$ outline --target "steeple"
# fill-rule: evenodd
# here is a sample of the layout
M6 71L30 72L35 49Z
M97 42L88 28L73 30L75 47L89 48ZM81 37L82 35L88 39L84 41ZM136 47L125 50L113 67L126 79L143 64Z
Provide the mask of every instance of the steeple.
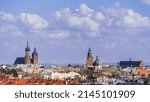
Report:
M86 67L93 67L93 58L91 48L89 48L87 55Z
M32 63L34 64L38 64L38 54L36 50L36 48L34 48L34 50L32 54Z
M89 48L87 57L93 57L92 54L91 48Z
M27 45L25 49L25 64L31 64L30 54L30 50L29 43L27 40Z
M37 55L35 56L39 55L38 54L36 50L36 47L35 47L33 52L32 55L33 56Z
M25 51L30 51L29 42L27 40L27 45L25 49Z

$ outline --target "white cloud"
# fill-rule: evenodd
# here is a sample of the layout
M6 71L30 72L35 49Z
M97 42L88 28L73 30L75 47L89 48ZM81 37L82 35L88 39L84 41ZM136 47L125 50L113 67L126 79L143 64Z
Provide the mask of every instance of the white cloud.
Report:
M7 33L11 32L18 29L17 28L17 27L13 25L9 24L5 25L1 25L0 28L0 32L3 33Z
M0 30L0 34L6 37L11 36L15 37L22 36L24 35L22 31L20 30L20 26L18 26L18 21L17 17L9 13L4 12L0 12L0 25L1 23Z
M83 17L72 16L68 17L68 18L67 22L70 27L74 27L80 30L81 30L90 31L88 30L93 31L97 31L99 28L99 24L90 18L88 17Z
M19 17L22 23L29 28L37 30L40 29L38 30L44 29L48 27L48 22L38 15L36 14L25 13L21 13Z
M100 25L101 23L105 18L103 14L104 13L98 12L96 12L88 7L86 4L81 4L80 7L74 10L71 10L68 8L58 11L55 14L56 20L59 26L61 26L63 28L70 30L70 29L74 31L75 30L81 32L92 32L92 35L93 33L95 37L97 35L97 31L99 31ZM89 35L88 33L87 35Z
M16 26L11 24L8 24L0 26L0 34L8 37L8 36L19 37L23 36L24 35L23 31L22 31Z
M56 19L56 23L58 23L58 26L62 29L73 31L76 31L76 34L86 34L87 36L94 37L100 36L103 34L104 37L107 34L117 34L115 35L121 34L125 34L127 35L139 33L137 29L140 29L141 31L145 31L146 28L150 27L150 18L142 15L132 9L121 8L120 5L118 4L120 6L107 7L101 7L103 8L99 11L96 11L90 8L85 4L81 4L79 7L79 8L72 10L68 8L58 11L55 14Z
M135 27L150 27L150 19L147 17L142 16L141 14L137 13L131 9L128 9L127 11L127 15L124 16L123 20L126 25L126 26Z
M134 29L141 28L145 28L150 27L150 18L145 16L143 16L137 12L136 12L132 9L118 8L113 7L109 8L103 8L103 11L106 13L104 14L107 19L105 20L107 21L105 21L108 27L117 27L121 28L125 30L128 30L128 28L136 28Z
M42 36L46 38L53 39L59 38L57 39L63 39L71 37L78 37L76 38L82 37L80 38L87 37L95 37L116 36L127 36L131 35L140 34L142 32L146 32L150 26L150 18L142 15L132 9L121 8L120 6L107 7L103 7L98 11L96 11L90 8L85 4L81 4L78 8L74 9L66 8L62 10L56 12L55 15L56 19L51 19L54 23L50 24L45 19L40 16L36 14L24 13L19 14L19 16L15 16L11 14L3 12L0 12L0 22L2 22L0 28L0 32L3 34L11 33L17 36L18 35L19 36L24 35L37 36L41 37ZM53 25L51 26L47 26L49 25Z
M62 40L67 39L70 35L69 31L61 29L51 29L49 30L32 30L28 32L32 38L39 39L52 40L50 41L54 40L54 41L58 40Z
M144 3L150 5L150 0L140 0Z
M47 33L49 34L45 35L49 38L54 39L65 39L69 37L69 32L68 31L60 30L54 30Z
M7 22L15 22L16 20L15 16L11 14L3 12L0 12L0 22L4 21Z
M86 4L81 4L79 8L79 10L80 14L84 16L88 16L92 14L91 13L93 12L93 10L89 8Z
M104 20L105 19L104 15L100 12L96 12L94 18L95 16L96 21L100 22Z
M0 15L0 24L1 22L0 31L0 35L4 37L6 37L10 36L15 38L18 37L23 37L28 39L31 38L40 39L38 38L54 40L59 39L59 40L68 38L70 34L69 31L65 30L60 28L54 29L50 27L48 28L49 23L43 18L36 14L24 13L19 14L19 16L15 16L11 14L3 12L1 12ZM64 13L68 13L69 11L69 9L67 10L68 9L64 10Z

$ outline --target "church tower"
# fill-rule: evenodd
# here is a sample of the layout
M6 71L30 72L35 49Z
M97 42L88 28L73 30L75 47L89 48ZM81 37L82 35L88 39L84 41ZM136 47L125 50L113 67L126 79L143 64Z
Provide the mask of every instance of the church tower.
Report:
M87 56L86 67L93 67L93 58L91 48L89 48Z
M102 66L98 57L97 55L96 58L93 64L94 68L96 72L100 72L102 70Z
M30 51L30 49L28 41L27 40L27 45L25 49L25 64L31 64Z
M100 64L100 62L98 56L96 56L96 60L94 61L93 66L99 66Z
M38 64L38 54L36 50L36 48L34 48L34 52L32 54L32 59L33 63L32 61L33 64Z

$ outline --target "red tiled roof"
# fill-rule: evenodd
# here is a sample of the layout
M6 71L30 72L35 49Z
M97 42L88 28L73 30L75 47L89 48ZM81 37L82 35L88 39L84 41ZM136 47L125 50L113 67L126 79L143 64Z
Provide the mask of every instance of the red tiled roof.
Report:
M66 84L66 81L62 80L51 80L37 79L11 79L7 78L5 79L1 78L1 84L6 85L55 85L53 84L58 85L65 85ZM71 85L76 85L81 83L77 81L76 81L67 81L68 84Z

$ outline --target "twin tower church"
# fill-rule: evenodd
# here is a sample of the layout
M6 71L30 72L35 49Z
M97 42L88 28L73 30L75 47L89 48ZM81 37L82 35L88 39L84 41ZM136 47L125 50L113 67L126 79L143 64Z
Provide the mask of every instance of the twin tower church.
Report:
M25 56L23 57L17 57L14 63L14 65L21 64L38 64L38 54L36 50L36 49L35 47L31 57L30 53L30 49L28 41L25 49Z

